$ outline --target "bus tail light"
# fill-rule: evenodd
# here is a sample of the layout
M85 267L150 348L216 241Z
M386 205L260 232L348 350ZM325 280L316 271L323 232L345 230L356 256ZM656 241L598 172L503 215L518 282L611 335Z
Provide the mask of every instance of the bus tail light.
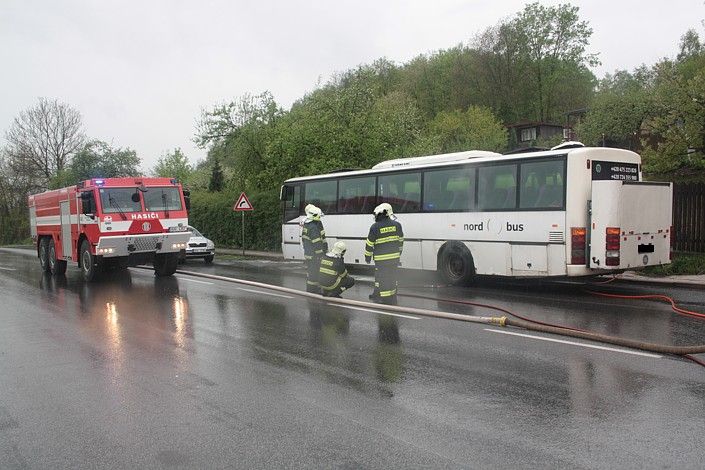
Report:
M606 257L605 264L608 266L619 266L620 262L620 228L610 227L606 227Z
M586 227L571 227L571 264L586 264Z

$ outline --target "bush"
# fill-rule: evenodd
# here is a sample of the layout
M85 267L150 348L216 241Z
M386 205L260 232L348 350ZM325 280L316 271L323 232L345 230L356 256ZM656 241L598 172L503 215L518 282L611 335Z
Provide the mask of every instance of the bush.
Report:
M233 207L241 193L228 191L211 193L191 191L191 210L189 216L189 223L218 245L242 248L242 214L233 211ZM272 251L281 251L281 224L280 203L277 191L268 191L247 196L255 210L246 212L244 216L245 226L245 249Z
M656 266L647 268L642 271L643 274L651 276L686 275L698 275L705 274L705 254L695 253L675 253L671 264L662 266Z
M11 244L15 244L26 241L29 237L30 232L29 227L29 214L25 211L17 213L4 214L0 216L0 245Z

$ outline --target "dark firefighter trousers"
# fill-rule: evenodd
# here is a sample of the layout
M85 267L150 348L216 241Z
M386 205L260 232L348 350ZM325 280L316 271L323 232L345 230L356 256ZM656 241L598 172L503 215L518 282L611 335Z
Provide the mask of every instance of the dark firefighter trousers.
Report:
M348 275L346 275L340 279L340 281L337 286L330 290L323 286L321 286L323 291L324 296L338 297L344 291L352 287L355 283L354 278Z
M381 263L375 265L375 289L373 294L374 300L387 304L397 304L398 273L399 270L397 260L391 263Z
M320 293L319 272L321 256L315 256L309 257L307 256L305 260L306 267L307 271L307 276L306 291L314 293Z

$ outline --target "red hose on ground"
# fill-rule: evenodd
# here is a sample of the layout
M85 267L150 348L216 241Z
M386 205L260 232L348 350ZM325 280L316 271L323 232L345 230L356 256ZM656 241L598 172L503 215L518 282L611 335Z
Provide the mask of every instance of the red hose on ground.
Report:
M586 289L585 291L591 294L604 297L612 298L635 299L640 299L661 300L671 304L672 309L677 313L698 318L705 319L705 314L686 310L678 307L673 299L665 295L659 294L629 295L611 294L593 291Z
M582 337L586 339L601 340L608 342L614 342L614 338L585 330L548 323L526 318L501 307L469 301L441 298L436 300L443 302L467 305L485 308L502 312L521 320L525 324L507 321L507 324L527 328L531 324L539 325L538 331L560 334L562 329L571 336ZM691 355L703 353L703 346L682 347L678 346L667 346L644 343L626 339L621 341L626 346L672 354L679 355L695 363L705 367L705 362ZM637 299L653 299L667 301L676 313L701 319L705 319L705 314L682 309L676 305L672 298L659 294L637 295L629 295L609 294L586 290L585 291L594 295L612 298ZM428 297L411 294L398 294L402 296L423 299L428 299ZM601 284L614 281L615 277Z

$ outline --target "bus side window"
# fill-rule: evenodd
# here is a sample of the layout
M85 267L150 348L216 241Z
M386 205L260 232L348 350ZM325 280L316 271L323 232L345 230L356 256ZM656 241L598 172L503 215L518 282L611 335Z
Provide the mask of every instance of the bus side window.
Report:
M470 168L458 168L460 169L431 170L424 172L424 202L423 206L425 211L468 211L474 208L475 191L474 190L475 170Z
M375 196L375 177L363 177L361 178L341 178L339 182L339 187L338 212L348 214L371 213L374 208Z
M324 214L331 214L337 212L337 202L338 198L337 193L337 180L333 179L334 180L327 180L307 183L305 187L305 200L306 204L313 204L319 207Z
M302 193L300 184L295 186L287 188L288 193L284 196L286 196L283 202L284 204L284 217L285 221L292 220L300 215L302 210L301 203L301 195Z
M541 161L521 164L521 177L520 208L529 209L534 208L541 209L558 208L563 207L564 187L563 178L564 164L564 160L553 160L549 161Z
M545 185L541 186L539 182L539 176L534 172L527 175L522 171L522 179L520 197L520 208L530 208L535 207L539 196L540 190L545 188Z
M511 209L516 207L516 181L517 165L499 165L495 166L480 167L479 172L480 177L479 180L478 207L485 210L502 209Z
M421 175L418 171L413 173L404 173L385 175L379 177L379 202L386 202L392 205L394 212L418 212L420 208L420 189Z

